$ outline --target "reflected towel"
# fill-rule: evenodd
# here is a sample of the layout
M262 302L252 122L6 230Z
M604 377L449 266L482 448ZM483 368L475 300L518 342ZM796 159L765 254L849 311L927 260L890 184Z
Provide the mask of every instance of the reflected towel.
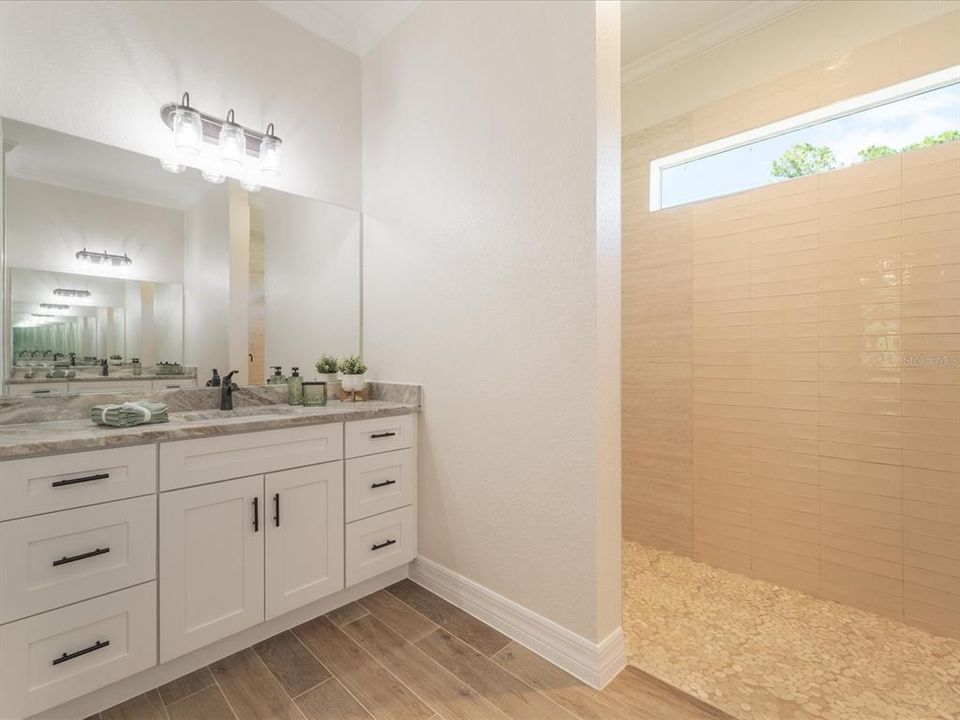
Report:
M75 378L76 374L75 370L55 369L51 371L46 373L46 378Z
M166 404L142 401L112 405L98 405L91 408L91 419L95 424L117 427L131 427L144 424L160 423L169 421L168 412Z

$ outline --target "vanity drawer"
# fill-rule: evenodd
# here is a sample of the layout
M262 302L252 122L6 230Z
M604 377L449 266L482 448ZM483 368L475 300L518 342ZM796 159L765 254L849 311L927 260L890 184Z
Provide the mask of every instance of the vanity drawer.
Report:
M346 457L351 458L416 446L416 423L413 415L398 416L345 423L345 443Z
M54 383L8 384L7 387L8 394L12 396L31 396L42 397L52 395L62 395L68 393L68 383L65 381Z
M160 490L164 491L338 460L343 458L343 423L331 423L322 425L247 433L165 443L160 445Z
M171 380L152 380L152 390L157 391L187 388L197 388L197 379L173 379Z
M417 541L416 516L412 505L351 523L346 526L346 587L350 586L411 561L415 558Z
M0 523L0 568L2 575L0 586L0 624L154 579L156 574L156 495L142 497Z
M12 623L0 627L0 704L3 720L20 720L156 665L156 582L150 582Z
M416 498L416 477L417 471L415 449L410 448L346 460L345 491L346 521L350 522L413 504Z
M154 493L157 485L156 445L138 446L5 461L0 462L0 521Z

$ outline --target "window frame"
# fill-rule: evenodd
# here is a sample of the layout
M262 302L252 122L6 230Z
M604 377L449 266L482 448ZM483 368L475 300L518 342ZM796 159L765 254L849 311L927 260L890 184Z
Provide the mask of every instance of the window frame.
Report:
M867 93L832 103L822 107L700 145L650 161L649 213L677 207L750 190L766 186L760 185L729 193L722 193L691 201L663 207L661 186L663 171L684 164L826 122L952 85L960 82L960 64Z

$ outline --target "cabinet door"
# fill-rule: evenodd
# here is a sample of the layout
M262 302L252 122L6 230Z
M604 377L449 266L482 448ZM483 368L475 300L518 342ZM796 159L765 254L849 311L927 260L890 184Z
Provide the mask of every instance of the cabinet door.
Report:
M270 619L344 588L343 525L343 463L339 461L274 473L266 475L266 617Z
M160 645L161 663L262 622L264 618L263 592L264 534L263 476L259 475L160 494Z

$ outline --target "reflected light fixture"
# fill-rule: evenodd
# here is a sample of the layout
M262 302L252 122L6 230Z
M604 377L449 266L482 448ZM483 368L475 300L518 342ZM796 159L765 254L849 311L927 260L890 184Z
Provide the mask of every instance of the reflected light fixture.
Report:
M51 314L35 313L31 313L32 318L33 317L40 318L54 318L58 316Z
M89 251L85 248L75 254L76 259L95 264L101 264L108 263L114 266L127 265L131 265L132 261L125 252L123 255L109 253L106 251L101 252Z
M52 291L54 295L60 297L70 297L83 298L90 297L92 293L88 290L82 289L58 288Z
M66 304L48 303L40 303L39 306L44 309L65 310L69 310L70 306Z
M172 133L172 144L160 162L164 169L172 173L182 173L188 166L199 168L204 179L212 184L221 184L228 176L239 180L243 188L252 193L260 190L263 176L274 178L280 176L283 141L275 134L274 124L270 122L264 134L236 123L234 110L230 109L224 119L201 112L190 106L190 94L184 93L179 103L169 103L161 108L161 118Z

